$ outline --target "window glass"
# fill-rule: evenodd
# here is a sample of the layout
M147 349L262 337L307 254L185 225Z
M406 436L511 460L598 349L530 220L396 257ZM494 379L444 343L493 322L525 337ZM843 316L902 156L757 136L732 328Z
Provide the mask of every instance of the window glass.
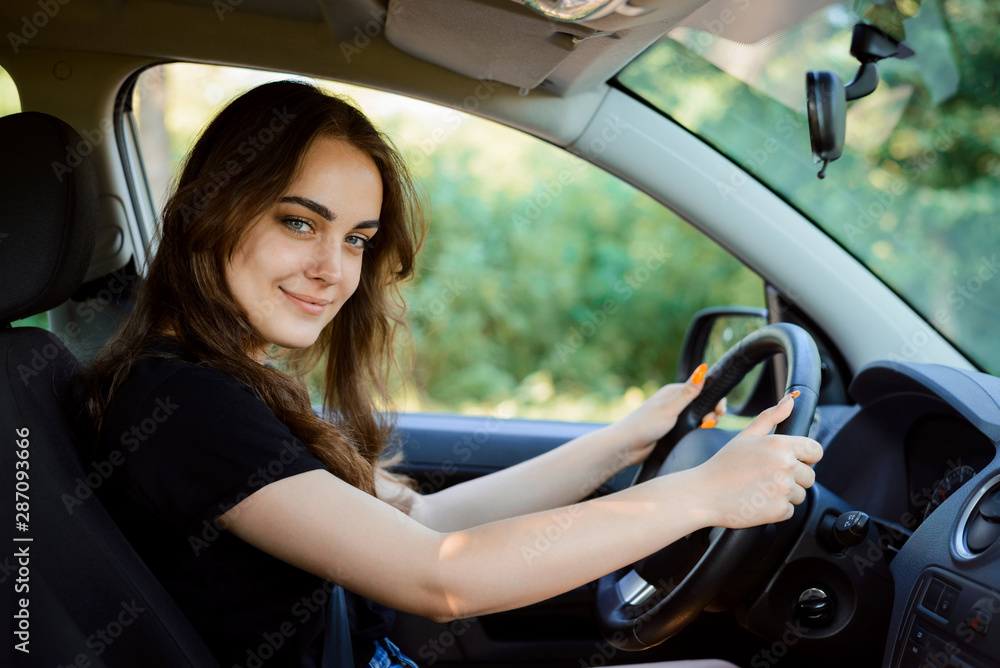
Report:
M877 2L845 0L827 5L789 29L748 45L718 37L719 22L705 21L702 30L676 28L628 66L618 77L620 83L712 144L797 207L890 286L973 361L991 373L1000 372L1000 350L995 343L995 325L1000 314L1000 265L994 252L1000 239L995 221L1000 201L1000 101L998 75L1000 14L990 4L974 0ZM915 55L904 60L891 58L879 61L880 82L872 94L847 104L846 144L842 158L829 164L824 180L817 179L818 165L812 165L804 86L806 71L831 70L848 82L860 65L849 53L853 26L862 21L881 25L914 49ZM924 344L924 331L907 339L897 358L908 359ZM719 183L722 196L740 188L735 174L730 183Z
M662 384L674 378L680 344L690 317L702 307L724 304L763 306L763 281L718 246L643 193L578 158L527 135L462 112L390 94L318 81L322 87L352 97L400 148L429 199L430 230L419 261L419 275L405 290L414 345L413 374L399 394L401 410L441 411L574 420L610 420L628 412ZM281 75L178 63L145 72L137 90L141 148L147 170L154 162L163 174L149 180L160 204L185 152L214 112L246 88Z
M21 112L21 108L18 91L12 79L5 69L0 66L0 116L4 116Z

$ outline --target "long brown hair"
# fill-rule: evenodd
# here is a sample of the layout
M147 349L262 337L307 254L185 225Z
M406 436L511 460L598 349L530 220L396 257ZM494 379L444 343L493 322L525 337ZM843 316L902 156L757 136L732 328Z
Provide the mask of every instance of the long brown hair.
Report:
M396 331L404 325L399 283L411 276L424 229L420 202L405 165L390 141L352 104L306 83L283 81L261 85L236 98L213 119L188 155L174 192L166 204L156 237L157 249L138 288L135 308L96 357L77 377L78 422L86 424L86 436L95 444L112 397L139 358L151 356L142 350L152 336L170 335L205 365L216 368L250 387L333 474L373 495L376 465L393 425L394 415L389 410L388 374L393 362L393 342ZM371 157L382 177L383 194L379 234L373 248L365 251L359 286L311 347L286 352L280 359L285 371L256 363L250 354L267 345L226 287L223 270L256 220L284 195L300 169L304 155L315 140L322 137L341 139ZM323 403L330 421L315 416L304 382L307 373L324 362Z

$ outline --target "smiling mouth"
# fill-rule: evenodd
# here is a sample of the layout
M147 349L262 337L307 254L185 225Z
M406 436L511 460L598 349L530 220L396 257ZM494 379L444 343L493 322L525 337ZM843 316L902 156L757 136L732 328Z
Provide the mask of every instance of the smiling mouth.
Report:
M298 297L282 289L284 295L294 304L307 313L313 315L317 315L322 313L329 302L318 301L313 301L313 298Z

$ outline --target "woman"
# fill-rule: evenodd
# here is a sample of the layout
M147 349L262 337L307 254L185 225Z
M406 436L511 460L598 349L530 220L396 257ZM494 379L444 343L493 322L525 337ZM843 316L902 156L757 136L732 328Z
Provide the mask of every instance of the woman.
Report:
M767 435L792 410L791 396L763 414L707 464L575 506L572 523L545 552L522 553L568 504L574 504L621 469L643 460L702 386L704 367L686 383L665 386L625 419L509 469L423 497L384 469L378 458L391 429L385 376L392 359L393 333L403 322L397 285L411 275L422 226L413 188L398 154L354 106L302 83L280 82L263 85L234 100L212 122L192 150L164 213L158 247L129 318L78 381L95 459L122 461L100 492L119 526L187 614L223 665L321 665L329 580L352 592L349 608L356 665L408 665L386 637L395 608L443 621L521 607L592 581L702 527L756 524L785 520L804 498L822 449L811 439ZM324 403L331 421L315 416L301 378L321 360L325 365ZM739 516L739 498L775 481L779 490L751 521ZM268 364L275 349L283 350L290 375Z

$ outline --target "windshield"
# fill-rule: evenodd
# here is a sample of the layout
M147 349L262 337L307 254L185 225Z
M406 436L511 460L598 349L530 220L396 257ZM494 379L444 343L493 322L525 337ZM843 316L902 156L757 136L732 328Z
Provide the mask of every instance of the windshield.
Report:
M867 266L978 365L992 373L1000 373L1000 348L994 340L1000 305L1000 257L997 220L1000 209L1000 39L1000 6L980 1L896 0L895 4L837 3L820 9L786 31L748 44L730 40L726 27L752 5L734 0L733 7L717 17L673 30L619 74L619 83L708 141L803 212ZM827 167L825 180L818 180L819 165L813 165L805 108L805 72L830 69L849 82L859 65L849 53L852 26L863 20L877 24L906 42L917 54L906 60L886 59L878 64L882 80L872 95L848 104L846 144L842 158Z

